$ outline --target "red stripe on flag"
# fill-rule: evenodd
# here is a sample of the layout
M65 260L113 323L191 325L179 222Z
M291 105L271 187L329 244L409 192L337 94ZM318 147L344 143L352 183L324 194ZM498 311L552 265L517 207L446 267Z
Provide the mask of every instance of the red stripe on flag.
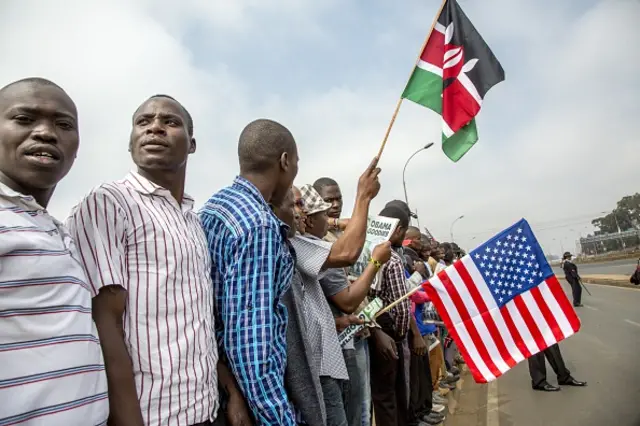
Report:
M436 66L441 69L442 69L444 61L444 35L436 30L434 30L431 34L421 54L420 59L428 63Z
M456 288L444 270L438 276L452 300L462 320L464 325L468 332L482 359L495 377L499 377L502 373L496 366L476 328L474 323Z
M521 335L507 307L507 305L503 305L500 309L501 314L510 333L516 345L525 358L532 356Z
M546 303L538 286L537 286L529 290L532 296L554 336L556 342L563 340L564 336L555 317Z
M513 300L518 311L522 317L528 329L535 341L538 347L539 351L546 349L547 345L545 340L544 340L543 336L528 309L521 295L517 295Z
M504 362L511 368L517 364L507 349L505 343L483 298L478 289L476 284L470 275L465 266L462 262L455 262L454 267L460 276L464 283L480 313L483 321L485 324Z
M557 301L574 332L578 332L581 326L580 321L576 313L561 286L556 276L554 275L545 280L554 297Z
M472 375L477 383L487 383L487 379L483 375L478 369L463 342L460 338L455 326L452 321L445 306L436 289L428 281L421 286L426 292L431 299L438 313L445 324L449 333L455 340L458 348Z

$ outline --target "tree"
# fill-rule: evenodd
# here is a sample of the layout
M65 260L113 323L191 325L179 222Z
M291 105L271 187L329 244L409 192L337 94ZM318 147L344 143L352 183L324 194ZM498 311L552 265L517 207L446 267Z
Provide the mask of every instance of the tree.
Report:
M616 208L610 213L604 216L592 220L592 225L597 228L594 235L611 234L626 231L632 229L638 229L640 225L640 193L623 197L617 204ZM620 239L616 239L603 242L603 248L607 251L623 249ZM637 236L623 239L625 247L640 245L640 240Z

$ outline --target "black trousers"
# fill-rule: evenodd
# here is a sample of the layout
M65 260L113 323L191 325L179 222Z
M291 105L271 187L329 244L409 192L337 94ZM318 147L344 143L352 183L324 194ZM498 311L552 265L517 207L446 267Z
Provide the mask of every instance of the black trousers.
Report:
M402 341L396 343L398 360L388 361L384 359L377 346L374 338L370 339L371 383L371 391L376 425L383 426L406 426L407 416L408 399L405 382L403 348Z
M566 367L559 348L558 344L554 344L545 350L534 355L528 359L529 366L529 370L533 386L538 386L546 381L546 373L545 356L556 375L559 383L569 380L571 376L569 371Z
M412 351L411 355L410 376L410 393L407 425L419 425L421 417L429 414L432 408L432 395L433 391L432 382L431 371L429 363L429 356L428 352L423 356L415 355ZM409 334L409 343L412 344L413 339L413 335Z
M576 306L581 304L582 288L581 284L577 278L567 278L567 280L571 286L572 292L573 301L573 305Z

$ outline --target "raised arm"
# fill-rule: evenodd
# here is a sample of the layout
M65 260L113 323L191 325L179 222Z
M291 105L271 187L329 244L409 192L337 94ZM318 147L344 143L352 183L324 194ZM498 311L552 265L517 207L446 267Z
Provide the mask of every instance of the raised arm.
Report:
M364 246L369 208L372 199L376 197L380 188L378 177L380 170L377 166L378 159L374 158L373 160L359 179L356 200L352 215L344 232L333 245L330 253L324 265L325 268L334 268L350 266L356 262Z
M123 320L127 297L126 265L126 238L127 216L118 204L113 195L103 188L99 188L86 197L74 210L68 220L67 225L78 247L94 296L92 303L93 317L99 336L104 358L108 384L110 415L108 425L113 426L143 426L143 421L135 384L132 362L126 347Z
M222 331L222 342L229 364L258 424L296 426L295 416L287 395L284 384L284 373L286 362L286 323L277 308L280 303L276 293L276 273L282 265L278 265L277 251L288 248L282 246L282 238L278 230L265 227L256 229L250 234L230 242L223 249L225 255L213 260L223 267L222 299L217 307L224 322L218 325Z
M363 272L359 277L346 288L338 293L330 296L329 299L343 312L350 314L355 312L367 295L374 280L381 266L387 262L391 255L391 246L389 242L385 242L375 247L372 253L372 258Z

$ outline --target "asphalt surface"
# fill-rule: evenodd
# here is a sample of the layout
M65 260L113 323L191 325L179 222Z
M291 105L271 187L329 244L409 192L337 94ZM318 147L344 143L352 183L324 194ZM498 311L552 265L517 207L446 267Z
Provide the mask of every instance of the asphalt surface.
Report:
M594 263L578 264L578 269L580 274L610 274L627 275L631 276L635 270L637 265L637 260L629 259L620 260L603 263ZM563 277L564 273L560 267L557 266L552 269L559 277Z
M583 293L584 307L577 309L582 323L581 331L559 344L566 364L574 377L589 382L586 388L564 387L561 392L548 393L531 390L527 361L523 362L490 385L476 385L471 378L467 377L457 403L455 413L447 419L446 426L597 426L601 425L640 426L640 290L586 284L593 296ZM606 267L607 272L597 269L588 273L619 273L610 270L625 266L615 264ZM547 365L547 378L550 383L558 384L552 369ZM565 291L569 288L565 281Z

